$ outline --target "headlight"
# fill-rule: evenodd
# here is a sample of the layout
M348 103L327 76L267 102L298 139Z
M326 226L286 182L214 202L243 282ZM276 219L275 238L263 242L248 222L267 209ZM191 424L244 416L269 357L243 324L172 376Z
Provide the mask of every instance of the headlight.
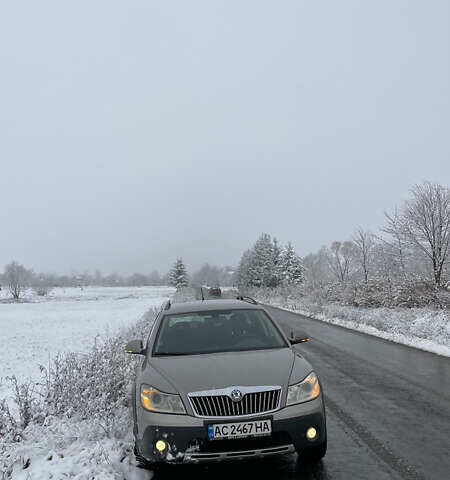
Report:
M145 384L141 386L141 403L144 409L154 412L163 413L186 414L186 411L179 395L169 394L161 392L153 387Z
M318 379L315 373L311 372L303 381L297 384L288 387L287 401L286 404L287 406L304 402L314 399L318 397L320 393L320 387Z

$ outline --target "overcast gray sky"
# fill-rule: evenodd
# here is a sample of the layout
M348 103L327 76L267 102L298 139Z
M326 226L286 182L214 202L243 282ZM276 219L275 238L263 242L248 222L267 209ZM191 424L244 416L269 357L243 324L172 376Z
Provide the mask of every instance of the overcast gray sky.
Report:
M241 254L263 230L284 242L291 240L301 256L337 239L346 240L359 225L376 230L383 222L383 212L402 202L412 184L426 179L450 184L450 1L437 1L208 1L34 1L2 1L0 7L0 268L13 258L40 271L68 272L99 268L105 272L165 271L178 255L193 269L205 261L220 264L236 264Z

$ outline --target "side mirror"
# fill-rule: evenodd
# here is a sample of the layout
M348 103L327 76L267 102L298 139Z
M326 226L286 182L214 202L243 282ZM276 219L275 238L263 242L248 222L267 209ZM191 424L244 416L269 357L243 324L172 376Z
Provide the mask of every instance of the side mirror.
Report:
M308 335L304 332L300 330L291 330L291 332L289 338L290 342L292 345L302 343L309 341L309 339Z
M145 351L142 340L138 339L139 340L132 340L127 343L125 348L125 352L131 354L145 355Z

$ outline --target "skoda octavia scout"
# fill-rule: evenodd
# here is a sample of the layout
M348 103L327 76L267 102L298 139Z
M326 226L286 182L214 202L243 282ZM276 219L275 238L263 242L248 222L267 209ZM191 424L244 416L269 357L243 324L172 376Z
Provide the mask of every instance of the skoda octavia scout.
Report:
M235 300L213 300L172 304L168 302L158 315L145 344L140 340L130 341L125 348L128 353L142 355L142 360L138 367L133 392L133 412L136 457L141 464L148 466L163 463L215 462L298 452L303 460L311 462L320 460L326 454L327 440L324 402L320 382L311 365L293 348L293 344L308 340L304 334L286 336L283 330L271 317L266 309L251 299L241 297Z

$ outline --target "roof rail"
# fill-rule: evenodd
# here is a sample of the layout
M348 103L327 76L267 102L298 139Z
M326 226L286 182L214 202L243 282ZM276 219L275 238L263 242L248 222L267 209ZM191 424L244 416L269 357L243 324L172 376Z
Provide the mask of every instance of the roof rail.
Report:
M169 310L171 306L171 303L169 299L164 306L163 309L165 310Z
M248 296L239 295L235 298L237 298L237 300L246 301L244 302L250 303L255 305L259 303L254 299L253 298Z

